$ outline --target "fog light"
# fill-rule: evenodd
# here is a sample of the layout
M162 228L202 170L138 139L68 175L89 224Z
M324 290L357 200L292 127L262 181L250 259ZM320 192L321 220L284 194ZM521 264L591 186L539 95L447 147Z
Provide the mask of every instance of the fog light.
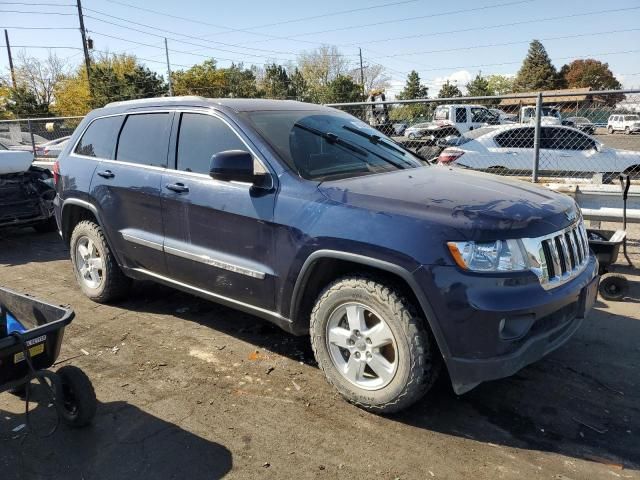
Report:
M535 314L525 314L501 319L498 326L499 335L502 340L513 341L521 338L527 334L535 321Z

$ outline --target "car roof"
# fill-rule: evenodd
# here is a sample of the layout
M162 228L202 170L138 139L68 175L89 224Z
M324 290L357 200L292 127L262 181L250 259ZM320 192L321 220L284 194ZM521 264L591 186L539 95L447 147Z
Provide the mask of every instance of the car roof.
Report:
M208 107L212 108L221 107L237 112L259 111L304 110L329 110L329 108L320 105L288 100L256 99L222 98L209 98L198 96L178 96L176 97L160 97L145 99L141 99L108 103L102 110L114 110L125 111L142 108L157 107L163 108L168 107L183 107L187 106L196 107Z

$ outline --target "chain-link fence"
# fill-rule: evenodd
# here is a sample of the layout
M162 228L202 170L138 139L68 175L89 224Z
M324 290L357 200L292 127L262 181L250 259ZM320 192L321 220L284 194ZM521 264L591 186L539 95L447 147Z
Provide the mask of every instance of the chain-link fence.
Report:
M46 118L38 118L0 121L0 149L21 150L33 152L36 158L40 160L55 159L65 146L68 139L80 122L83 117L48 117Z
M462 97L458 98L342 104L330 105L355 115L414 151L430 162L466 167L495 173L529 178L533 181L559 181L609 183L623 171L640 180L640 90L614 91L591 91L587 89L568 90L489 97Z

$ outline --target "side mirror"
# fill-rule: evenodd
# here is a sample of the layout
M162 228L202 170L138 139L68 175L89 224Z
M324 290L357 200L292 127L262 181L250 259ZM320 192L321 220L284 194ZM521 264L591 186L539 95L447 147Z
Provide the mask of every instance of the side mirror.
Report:
M211 159L209 174L211 178L224 181L234 181L254 184L256 177L254 170L254 159L252 154L246 151L240 150L226 150L213 155Z

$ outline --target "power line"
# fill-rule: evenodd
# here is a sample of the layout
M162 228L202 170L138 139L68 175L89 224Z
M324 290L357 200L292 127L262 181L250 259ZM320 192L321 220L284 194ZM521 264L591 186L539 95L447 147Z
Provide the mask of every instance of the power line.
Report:
M75 5L74 4L70 4L48 3L42 3L22 2L0 2L0 5L9 5L32 6L42 6L65 7L75 7Z
M51 46L31 45L10 45L14 48L24 48L45 49L64 49L81 50L83 49L79 47L63 46ZM6 47L6 45L0 45L0 47Z
M48 15L69 16L76 16L76 14L74 13L53 12L35 11L10 10L9 10L0 10L0 13L10 13L25 14L44 15Z
M19 30L75 30L78 28L76 27L39 27L17 26L0 26L0 28Z
M89 8L85 8L85 10L111 18L158 31L169 33L183 37L207 42L229 47L240 47L246 50L253 50L267 53L284 54L292 54L292 52L258 48L256 47L243 47L237 44L232 44L210 40L204 40L200 37L177 32L130 20L93 9ZM249 55L249 54L242 52L221 49L217 48L219 50L231 53L244 54ZM100 21L107 23L105 20L87 15L85 17ZM117 25L128 29L132 28L128 26ZM164 34L160 36L164 39ZM145 33L150 34L147 32L140 32ZM118 25L113 23L111 24Z
M426 15L406 17L400 19L388 20L365 24L353 25L346 27L342 27L317 31L307 32L286 37L278 37L282 39L295 40L299 37L325 33L330 33L339 31L352 30L356 29L402 22L422 19L439 17L472 12L522 4L525 3L530 3L534 0L518 0L516 1L494 4L478 7L435 13ZM240 45L245 45L252 42L247 42Z
M274 26L305 21L332 16L336 16L345 14L354 13L359 11L370 10L410 3L414 3L419 0L407 0L378 4L360 8L345 10L310 16L291 19L273 23L263 24L242 29L230 28L194 19L175 15L133 5L123 2L115 0L107 0L108 2L160 15L178 19L194 23L206 25L224 29L224 32L218 32L211 35L216 35L238 31L243 32L254 33L258 35L262 35L262 33L252 32L252 30Z
M477 27L444 31L433 32L378 39L367 41L341 45L344 46L354 46L371 44L376 43L382 43L397 40L403 40L415 38L419 38L459 33L464 33L474 31L523 25L535 23L581 17L595 15L610 13L616 13L620 12L640 9L640 7L632 7L616 9L611 9L574 14L543 18L491 25L484 25Z
M525 40L521 41L489 44L460 47L449 49L444 49L421 51L378 56L378 58L392 58L415 55L434 53L441 53L492 47L508 46L522 44L528 44L532 40ZM541 41L551 41L565 39L578 38L588 36L594 36L612 34L631 32L640 31L640 28L634 28L632 29L614 30L579 34L542 38L538 39Z

